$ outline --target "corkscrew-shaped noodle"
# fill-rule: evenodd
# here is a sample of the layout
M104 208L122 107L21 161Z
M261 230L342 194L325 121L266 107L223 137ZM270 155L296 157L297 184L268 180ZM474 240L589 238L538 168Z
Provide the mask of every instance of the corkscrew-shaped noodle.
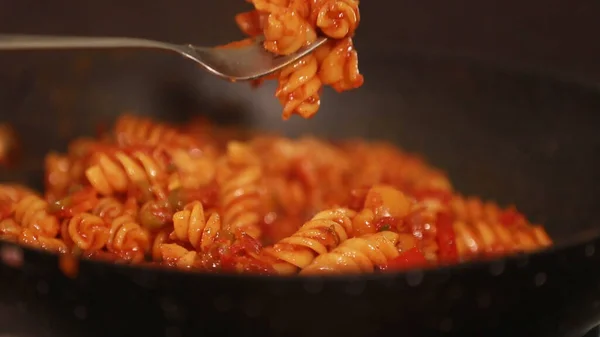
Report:
M257 10L270 13L265 21L263 30L265 37L264 45L267 50L273 53L281 55L287 55L296 52L302 47L315 41L317 36L314 28L310 25L305 17L294 8L288 7L278 7L272 4L268 4L264 1L256 0L254 3Z
M483 221L498 222L502 211L497 204L490 202L484 203L480 199L471 197L469 198L465 198L460 196L456 196L451 199L450 204L451 208L455 215L456 219L468 222Z
M188 250L185 248L177 244L163 244L159 247L161 254L163 262L170 266L176 267L182 269L190 269L194 264L197 258L197 252Z
M118 144L122 146L149 145L147 146L168 146L179 147L187 149L193 149L198 147L192 138L187 135L180 133L174 128L162 123L156 123L150 119L136 116L129 114L125 114L118 119L115 126L115 136Z
M146 153L139 151L135 151L131 156L121 151L117 151L112 159L108 154L100 153L97 155L96 164L88 168L85 173L88 180L93 187L102 195L107 196L125 192L132 188L139 188L145 191L150 191L161 200L167 197L163 187L166 177L163 166Z
M198 200L186 205L183 210L174 214L173 219L173 223L174 229L171 238L190 243L197 251L204 251L210 247L214 242L218 232L221 228L220 216L214 212L207 220L202 205Z
M301 269L309 265L315 257L329 252L347 239L352 235L352 223L350 218L354 216L354 212L347 209L340 208L320 212L307 222L295 233L291 236L280 241L273 246L265 248L265 253L270 256L274 257L283 263L276 263L272 266L278 273L285 274L293 273L299 268Z
M106 222L111 222L116 218L124 214L125 210L124 206L121 202L114 198L110 197L106 197L100 199L92 211L92 214L99 217Z
M328 41L328 43L320 47L315 53L320 65L319 76L322 83L330 86L339 92L347 91L358 88L364 84L364 78L360 73L358 66L358 55L350 38L346 38L339 41Z
M105 222L102 218L88 213L80 213L67 220L64 221L63 226L66 227L67 233L63 233L63 237L67 235L77 247L83 251L94 251L102 249L106 244L110 236L110 225Z
M377 266L386 265L389 260L396 258L400 254L396 246L398 243L399 238L398 234L390 231L384 231L379 233L366 235L361 237L348 239L330 252L319 256L310 264L301 270L301 274L315 274L364 273L373 272Z
M59 239L42 235L37 231L26 228L24 228L20 234L18 238L18 242L22 245L45 250L57 253L67 253L68 249L64 241Z
M536 250L549 246L552 242L545 232L540 230L537 226L515 230L499 223L490 223L483 221L477 221L469 223L462 221L455 221L453 227L456 234L456 242L459 255L464 259L471 259L483 255L496 255L519 252L524 252Z
M49 201L54 201L67 196L68 190L72 183L71 168L71 161L68 156L55 153L49 153L45 159L45 186Z
M15 219L22 227L30 230L35 233L45 237L54 238L58 234L60 227L58 220L56 217L48 213L48 203L36 195L31 194L25 197L18 202L15 207L14 214Z
M169 178L169 183L168 190L171 191L181 188L188 189L197 189L207 185L214 180L216 172L216 166L214 158L205 155L195 156L188 151L178 149L171 152L171 156L172 164L176 171Z
M14 241L18 238L22 231L21 227L13 218L8 218L0 220L0 238L5 240Z
M164 229L154 233L152 240L151 254L154 261L159 261L162 259L162 255L161 246L168 243L169 242L170 230Z
M32 190L26 187L18 185L10 184L0 184L0 201L9 201L15 203L19 201L25 197L29 195L35 195L36 193Z
M220 198L222 221L225 228L237 235L245 233L254 238L259 238L261 235L260 221L262 204L263 182L262 168L258 163L258 158L248 146L238 142L229 142L226 159L221 166L221 173L219 178L220 190Z
M110 237L107 246L108 250L118 255L125 260L129 260L136 262L143 260L145 253L149 251L150 247L150 237L147 231L142 228L130 215L124 215L113 220L110 230Z
M315 25L327 36L334 39L342 39L352 37L360 22L359 0L314 0L311 18Z
M318 75L318 65L316 57L310 54L292 64L281 71L279 77L279 85L276 92L276 95L283 106L283 115L284 121L288 119L295 113L300 115L305 118L310 118L318 111L320 104L320 91L322 83Z

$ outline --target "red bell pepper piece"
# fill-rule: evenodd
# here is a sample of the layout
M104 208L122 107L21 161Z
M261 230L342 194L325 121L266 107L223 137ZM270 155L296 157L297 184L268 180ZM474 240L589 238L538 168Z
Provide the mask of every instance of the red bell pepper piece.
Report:
M417 248L414 248L402 253L397 257L389 261L387 265L381 268L381 270L386 270L390 271L399 270L403 270L422 267L427 265L428 262L422 252Z
M437 230L437 234L436 238L439 250L439 259L441 263L456 263L458 260L458 253L457 249L455 233L453 227L453 219L451 215L447 213L443 212L438 214L436 224Z

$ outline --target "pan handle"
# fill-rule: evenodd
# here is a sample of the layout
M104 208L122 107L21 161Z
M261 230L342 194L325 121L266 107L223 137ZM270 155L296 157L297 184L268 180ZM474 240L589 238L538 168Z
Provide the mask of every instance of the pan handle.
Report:
M50 49L90 49L123 48L151 48L170 49L173 47L166 43L150 40L136 38L118 37L94 37L72 36L29 35L9 34L0 34L0 50L27 50Z

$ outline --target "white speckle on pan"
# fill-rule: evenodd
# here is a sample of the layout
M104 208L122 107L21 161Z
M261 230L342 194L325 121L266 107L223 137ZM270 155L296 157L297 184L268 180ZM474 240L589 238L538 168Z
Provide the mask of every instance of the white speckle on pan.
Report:
M78 319L83 320L87 318L87 309L85 306L79 305L81 306L77 306L74 310L74 314Z
M520 255L517 261L517 267L522 269L527 267L529 263L529 260L527 256L526 255L522 255L521 257Z
M245 315L251 318L259 317L261 315L262 311L262 305L260 301L255 298L251 298L246 301L244 308Z
M535 275L534 282L537 287L541 287L542 286L546 283L547 279L547 275L545 273L541 272Z
M167 327L165 330L165 337L179 337L181 336L181 332L179 328L178 327L170 326L172 327Z
M19 301L16 305L17 309L22 312L24 313L28 311L27 304L25 302Z
M231 300L228 296L223 295L218 297L214 299L214 305L218 312L226 312L230 310L232 305Z
M49 290L49 288L48 283L43 280L39 280L41 281L38 281L37 286L36 288L39 294L44 295L48 294Z
M449 296L451 300L460 300L463 295L463 290L459 285L455 285L451 287L449 292Z
M491 297L489 293L485 292L485 293L480 294L477 299L478 307L482 309L485 309L490 307L491 303Z
M495 261L497 262L492 262L492 264L490 266L490 271L491 275L495 276L499 276L504 272L505 268L505 262L503 261Z
M0 258L3 263L14 268L18 268L22 267L23 263L23 250L17 246L7 245L0 248Z
M585 255L588 257L592 257L595 253L595 246L592 244L587 244L585 248Z
M451 318L445 318L441 321L440 326L440 330L443 332L449 332L451 331L453 326L453 322Z
M364 281L353 281L349 283L348 283L345 290L350 295L358 296L359 295L363 293L366 287L366 285Z
M406 280L408 285L412 287L415 287L421 284L423 280L424 276L423 272L421 271L409 271L406 276Z
M317 278L316 278L309 280L304 284L304 288L308 293L313 294L317 294L321 292L323 288L323 284L321 280Z

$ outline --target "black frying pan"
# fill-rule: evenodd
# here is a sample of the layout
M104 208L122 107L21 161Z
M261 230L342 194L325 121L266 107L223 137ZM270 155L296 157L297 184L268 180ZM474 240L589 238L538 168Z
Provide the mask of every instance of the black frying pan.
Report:
M401 53L368 53L360 60L367 82L361 90L341 95L325 91L321 113L313 119L281 122L278 103L272 98L273 84L256 92L243 85L220 82L172 55L148 53L62 53L30 54L0 54L0 115L3 122L10 122L24 138L25 158L19 170L0 170L0 181L14 180L41 188L42 158L49 149L64 149L70 138L93 133L98 124L113 121L117 114L130 109L157 118L183 121L198 113L205 113L220 123L242 123L259 128L281 130L291 136L308 133L334 138L359 137L385 139L427 156L434 165L445 168L460 191L518 205L529 218L546 225L558 246L537 254L404 274L312 279L217 276L121 266L83 261L77 278L71 280L58 270L56 256L23 249L23 265L15 268L5 261L0 265L0 332L15 332L23 336L383 336L395 335L418 336L581 336L600 320L600 237L596 207L600 196L599 126L600 96L596 88L536 74L494 67L465 59ZM0 253L15 247L0 243Z

